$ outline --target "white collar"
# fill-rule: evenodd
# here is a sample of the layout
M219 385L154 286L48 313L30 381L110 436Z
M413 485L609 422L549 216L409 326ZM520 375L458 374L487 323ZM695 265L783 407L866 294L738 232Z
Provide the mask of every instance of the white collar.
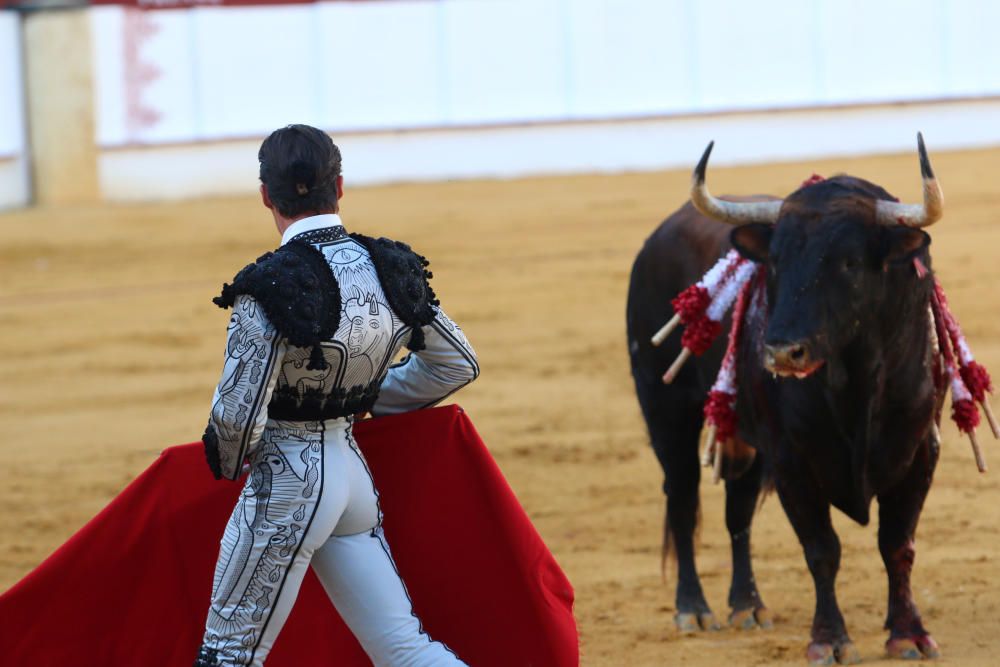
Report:
M288 243L293 237L306 232L337 226L344 226L338 214L322 214L299 219L286 228L281 239L281 245Z

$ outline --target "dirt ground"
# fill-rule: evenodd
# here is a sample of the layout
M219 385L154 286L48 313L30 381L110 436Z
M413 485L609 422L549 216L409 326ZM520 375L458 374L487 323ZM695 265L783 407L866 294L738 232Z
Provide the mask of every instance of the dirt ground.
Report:
M755 570L765 600L778 616L775 630L679 636L673 628L673 574L660 581L661 475L645 435L629 376L624 330L624 301L631 262L646 235L687 197L688 172L349 188L341 211L349 229L403 238L432 259L437 290L448 312L463 325L479 354L483 376L459 396L539 530L575 586L583 665L802 665L812 614L813 590L798 543L775 497L766 500L754 525ZM227 315L209 302L224 279L278 240L265 211L251 198L180 203L27 210L0 216L0 432L4 471L0 503L8 512L8 527L0 535L0 590L8 588L85 523L167 446L199 438L220 367ZM926 622L944 651L943 665L996 665L1000 660L1000 527L1000 472L978 475L968 445L948 423L938 473L919 527L914 591ZM1000 379L1000 219L1000 150L931 155L947 196L946 219L933 229L935 266L979 359ZM838 593L850 631L868 664L882 664L886 586L873 526L859 527L838 514L836 523L844 546ZM920 198L916 153L898 156L710 170L714 192L785 194L814 171L828 175L842 171L873 179L907 201ZM710 603L724 620L730 568L721 489L704 480L699 567ZM1000 447L980 429L986 455L1000 471Z

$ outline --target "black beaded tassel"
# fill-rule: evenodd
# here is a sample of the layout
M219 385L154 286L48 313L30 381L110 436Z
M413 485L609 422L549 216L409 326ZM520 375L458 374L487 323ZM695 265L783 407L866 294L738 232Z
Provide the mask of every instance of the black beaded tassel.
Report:
M324 355L321 345L317 344L312 347L309 362L307 366L307 370L325 370L329 367Z

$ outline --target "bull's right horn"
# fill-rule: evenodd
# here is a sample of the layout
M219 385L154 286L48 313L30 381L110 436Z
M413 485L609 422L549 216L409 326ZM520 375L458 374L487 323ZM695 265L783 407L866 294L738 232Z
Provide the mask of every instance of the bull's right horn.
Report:
M882 200L878 201L876 205L876 215L879 224L890 225L902 224L911 227L920 228L929 226L940 220L943 214L943 193L932 169L923 140L922 133L918 133L917 138L923 188L923 204L905 204Z
M709 157L715 142L711 140L692 174L691 200L696 209L703 214L713 219L733 225L741 225L756 222L773 224L778 218L782 200L755 202L731 202L713 197L705 184L705 174Z

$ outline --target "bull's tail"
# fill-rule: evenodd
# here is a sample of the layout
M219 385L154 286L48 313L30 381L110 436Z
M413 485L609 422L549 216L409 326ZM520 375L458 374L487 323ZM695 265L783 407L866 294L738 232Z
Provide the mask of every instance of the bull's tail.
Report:
M661 581L666 583L666 570L667 562L672 551L672 533L670 524L668 506L670 500L666 500L664 510L663 532L661 548Z

